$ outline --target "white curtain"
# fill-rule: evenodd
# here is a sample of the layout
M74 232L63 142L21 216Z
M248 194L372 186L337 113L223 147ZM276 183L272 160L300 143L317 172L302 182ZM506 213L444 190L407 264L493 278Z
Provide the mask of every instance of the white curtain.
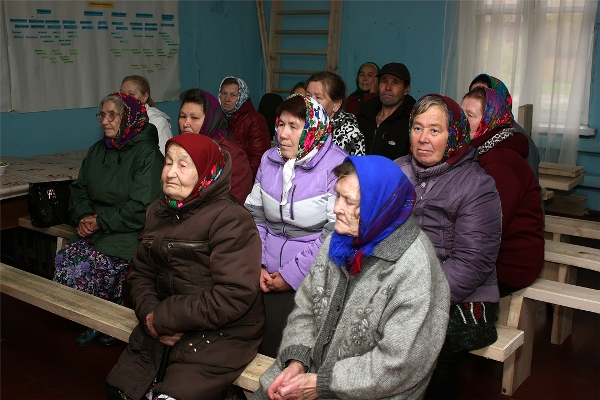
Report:
M482 72L496 77L505 83L513 98L513 110L516 115L520 104L534 104L532 136L542 151L542 161L576 165L580 124L587 124L588 113L594 25L598 0L477 0L469 1L448 2L445 31L441 92L459 101L467 90L472 79Z

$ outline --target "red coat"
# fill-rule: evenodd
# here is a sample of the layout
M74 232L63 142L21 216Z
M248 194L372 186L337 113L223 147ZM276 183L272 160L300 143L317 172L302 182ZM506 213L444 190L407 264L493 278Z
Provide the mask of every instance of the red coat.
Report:
M247 156L241 148L236 144L235 140L228 138L222 134L216 134L211 138L224 150L225 150L230 154L232 162L232 172L230 193L240 201L240 203L244 204L247 196L250 194L253 184L253 178Z
M349 113L353 114L356 116L361 113L360 104L360 99L358 95L352 95L347 98L344 106L344 110ZM363 104L372 99L373 98L378 97L378 93L365 93L363 96Z
M269 130L265 119L263 115L256 111L250 99L243 103L241 107L228 118L228 130L242 150L246 153L252 172L253 180L258 170L262 156L267 150L271 148L271 139Z
M498 280L514 287L521 288L529 286L538 277L543 266L544 254L543 216L540 201L540 189L535 176L525 159L528 155L529 147L527 138L521 132L516 132L511 136L496 144L493 148L479 156L478 160L480 165L490 176L494 178L501 202L502 212L502 238L496 266ZM471 145L478 148L502 128L501 127L472 140Z

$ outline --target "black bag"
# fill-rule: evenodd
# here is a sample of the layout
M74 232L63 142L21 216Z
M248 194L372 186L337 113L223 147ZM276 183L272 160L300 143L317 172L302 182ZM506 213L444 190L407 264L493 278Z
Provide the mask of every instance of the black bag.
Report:
M69 203L70 191L69 187L73 180L66 180L64 181L57 181L34 183L29 183L29 196L28 209L31 219L32 225L42 228L65 223L69 224Z

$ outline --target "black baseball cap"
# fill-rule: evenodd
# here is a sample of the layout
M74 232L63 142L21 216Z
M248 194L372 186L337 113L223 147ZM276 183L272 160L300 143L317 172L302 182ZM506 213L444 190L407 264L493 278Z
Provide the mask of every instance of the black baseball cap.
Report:
M408 69L404 64L400 63L392 62L387 64L382 67L377 75L378 78L385 74L393 75L399 78L404 80L407 85L409 85L411 80L410 73Z

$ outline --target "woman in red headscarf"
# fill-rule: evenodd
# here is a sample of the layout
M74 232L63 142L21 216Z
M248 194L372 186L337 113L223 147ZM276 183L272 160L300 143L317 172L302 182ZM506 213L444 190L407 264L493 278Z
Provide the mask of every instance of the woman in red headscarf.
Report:
M166 146L166 157L161 179L164 196L150 206L142 240L133 260L133 270L128 279L135 310L139 323L132 333L128 346L107 378L110 398L124 398L139 399L145 396L182 400L189 399L216 399L236 379L255 356L261 339L264 320L263 299L258 285L261 272L261 242L252 217L229 192L232 172L231 156L207 136L184 134L169 140ZM160 364L165 368L164 378L158 373Z
M527 137L514 130L514 120L510 107L505 101L501 94L492 89L477 87L465 95L461 106L469 119L471 135L471 146L477 148L479 165L494 179L500 197L502 210L502 238L496 264L498 283L501 296L507 295L519 289L529 286L540 274L544 261L543 215L539 197L540 189L535 175L528 166L526 159L529 149Z
M104 131L104 137L91 146L80 168L78 177L70 187L70 210L72 223L77 225L77 234L73 235L68 245L58 252L55 261L54 281L107 300L117 302L121 300L122 286L132 258L139 244L137 239L145 223L146 209L160 194L160 173L164 159L158 147L159 140L156 127L149 123L145 105L131 95L120 93L114 93L101 100L100 111L96 116ZM99 341L101 346L108 346L119 343L118 340L93 329L88 329L77 338L77 346L87 346Z

